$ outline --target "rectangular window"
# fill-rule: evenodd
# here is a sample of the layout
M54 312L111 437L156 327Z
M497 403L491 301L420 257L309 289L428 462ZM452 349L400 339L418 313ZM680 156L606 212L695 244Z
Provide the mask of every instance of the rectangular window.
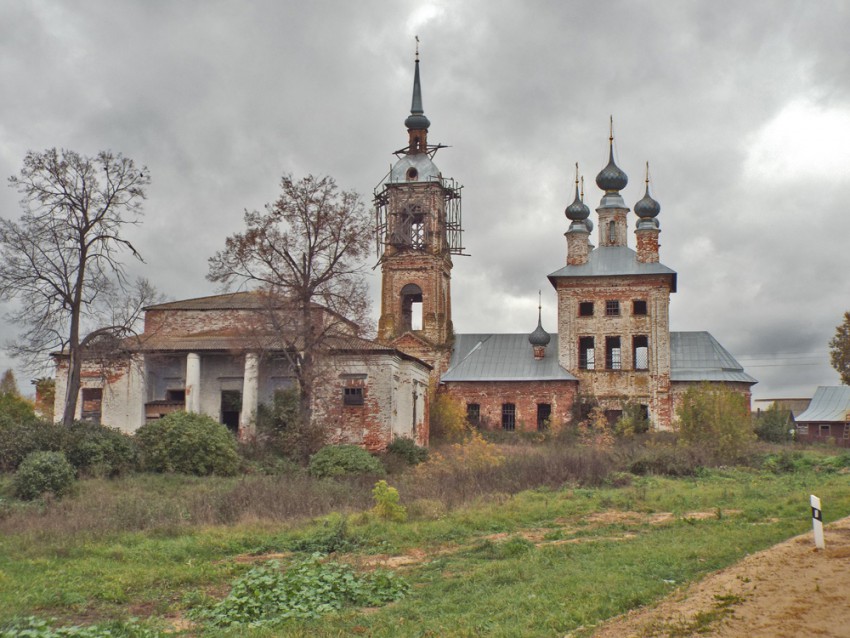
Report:
M364 392L362 387L345 387L343 396L344 400L344 405L357 406L364 404Z
M831 432L831 426L828 424L821 424L819 427L819 435L822 437L826 437L830 436Z
M633 315L647 315L647 302L644 300L633 300Z
M477 427L480 423L480 405L476 403L468 403L466 407L466 418L469 423Z
M595 369L595 360L594 337L590 336L579 338L579 368L582 369L591 370Z
M537 427L538 431L542 431L548 428L551 415L551 404L545 403L537 403Z
M588 316L593 316L594 312L594 304L591 300L590 302L580 302L579 307L579 316L587 317Z
M102 388L82 388L82 397L81 420L88 421L99 424L101 421L102 399Z
M633 336L633 354L634 370L648 370L648 338L644 335Z
M801 425L797 425L797 432L798 436L808 436L809 432L809 428L808 424L799 424Z
M606 337L606 369L613 370L617 370L621 369L621 345L619 336L612 337Z
M171 402L185 402L185 389L175 390L166 390L166 395L165 400Z
M620 305L618 300L606 300L606 316L620 316Z
M502 426L505 431L514 431L516 423L516 415L515 404L511 403L506 403L502 405Z

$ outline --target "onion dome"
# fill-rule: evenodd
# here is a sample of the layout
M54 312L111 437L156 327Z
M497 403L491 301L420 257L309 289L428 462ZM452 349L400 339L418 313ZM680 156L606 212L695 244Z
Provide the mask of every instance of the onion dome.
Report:
M575 198L573 202L565 209L565 214L567 218L573 221L581 221L585 220L589 217L590 213L588 206L583 203L579 190L578 164L576 164L576 175Z
M531 345L537 347L545 347L550 343L551 337L548 332L545 331L542 326L541 315L541 307L539 306L538 324L535 330L529 335L528 340Z
M611 119L611 126L609 138L609 161L607 166L600 171L596 178L597 187L607 192L614 192L619 191L626 187L628 180L627 175L616 165L613 155L613 119Z
M649 172L648 161L647 166L646 188L644 197L635 204L634 209L636 215L642 219L653 219L660 213L660 204L650 196L649 181Z
M418 43L415 62L415 69L411 111L411 114L406 118L404 123L406 128L410 130L427 130L430 125L430 121L424 114L424 110L422 104L419 67Z

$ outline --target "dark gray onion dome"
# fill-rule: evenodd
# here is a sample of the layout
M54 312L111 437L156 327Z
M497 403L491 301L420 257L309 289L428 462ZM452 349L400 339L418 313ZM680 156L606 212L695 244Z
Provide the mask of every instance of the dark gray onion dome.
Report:
M419 68L418 50L415 61L414 83L411 110L411 115L405 119L405 125L408 130L427 130L430 125L430 121L424 114L421 91Z
M590 215L590 211L587 205L582 202L580 197L578 184L576 186L575 200L565 209L565 214L568 219L575 221L579 221L587 219Z
M655 218L660 213L660 204L652 198L649 192L649 188L647 183L646 193L643 198L636 203L634 207L635 214L639 217L643 219Z
M616 164L613 157L613 139L611 139L609 154L609 164L596 176L596 183L599 188L607 192L614 192L619 191L626 187L628 180L627 176Z
M545 347L550 343L551 337L543 328L540 316L539 315L538 325L536 329L529 335L528 340L532 346Z
M594 225L592 221L593 220L589 218L584 220L584 223L587 229L588 233L592 232L594 227Z

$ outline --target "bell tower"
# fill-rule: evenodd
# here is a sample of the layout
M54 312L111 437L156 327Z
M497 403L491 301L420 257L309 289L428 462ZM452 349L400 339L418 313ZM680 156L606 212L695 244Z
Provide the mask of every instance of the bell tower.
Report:
M452 180L444 178L432 159L442 145L429 145L427 139L430 122L423 111L417 39L411 112L404 123L408 133L408 146L394 153L397 159L390 171L375 190L376 228L376 247L382 274L381 312L377 338L434 366L433 377L438 378L448 362L453 338L450 285L453 255L463 254L461 216L461 187Z

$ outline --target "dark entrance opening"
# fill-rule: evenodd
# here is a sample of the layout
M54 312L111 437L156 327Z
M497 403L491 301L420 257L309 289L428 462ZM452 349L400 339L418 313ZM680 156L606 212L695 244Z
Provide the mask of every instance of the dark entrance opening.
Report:
M537 403L537 427L538 431L542 431L548 428L551 415L551 404L545 403Z
M401 303L402 307L401 328L403 332L422 329L422 290L417 284L407 284L401 288Z
M221 422L230 430L235 433L238 432L241 409L242 405L241 403L242 399L241 392L237 390L223 390L221 393Z

